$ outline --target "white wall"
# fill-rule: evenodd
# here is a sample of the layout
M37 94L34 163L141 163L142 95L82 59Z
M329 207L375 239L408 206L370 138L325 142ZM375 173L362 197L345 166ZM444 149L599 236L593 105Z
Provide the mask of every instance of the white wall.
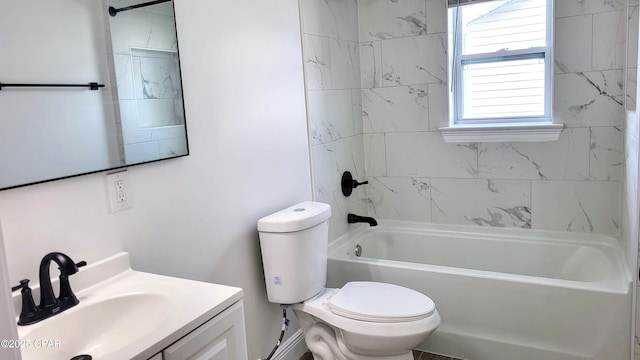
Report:
M189 157L129 168L134 201L134 208L115 214L108 214L103 173L0 192L0 216L3 226L10 282L16 283L23 278L36 279L39 261L47 251L61 250L76 259L91 262L123 249L131 253L134 269L238 286L244 288L249 355L250 360L266 355L271 349L280 329L280 308L267 302L262 272L256 221L263 216L299 201L311 199L310 167L305 113L298 8L296 0L246 0L220 3L204 0L176 0L176 13L183 74L186 115L191 153ZM0 280L0 286L7 289L9 285ZM3 325L11 322L0 319Z

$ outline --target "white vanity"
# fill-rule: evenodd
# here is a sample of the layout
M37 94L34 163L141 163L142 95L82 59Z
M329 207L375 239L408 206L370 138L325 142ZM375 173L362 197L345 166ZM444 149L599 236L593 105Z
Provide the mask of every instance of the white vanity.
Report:
M131 270L128 253L121 253L87 266L70 279L80 303L62 313L32 325L18 327L19 339L23 360L71 359L83 355L90 355L93 360L120 360L124 359L147 360L182 360L186 359L217 360L227 359L240 360L247 358L242 289L238 288L158 275ZM17 315L20 311L21 295L17 292L13 294ZM57 281L53 281L54 290L58 288ZM38 294L38 287L34 287L33 293Z

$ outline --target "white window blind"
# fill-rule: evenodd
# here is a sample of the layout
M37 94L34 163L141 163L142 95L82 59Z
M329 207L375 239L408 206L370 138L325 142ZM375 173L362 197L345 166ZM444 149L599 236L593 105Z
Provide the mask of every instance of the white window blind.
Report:
M453 37L450 50L452 54L452 125L498 123L551 122L551 78L552 74L551 45L551 0L449 0Z

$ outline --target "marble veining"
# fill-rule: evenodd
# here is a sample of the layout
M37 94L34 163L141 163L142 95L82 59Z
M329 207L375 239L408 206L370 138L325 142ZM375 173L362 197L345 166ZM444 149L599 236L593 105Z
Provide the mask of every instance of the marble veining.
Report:
M428 131L428 99L427 95L428 91L427 85L415 85L413 86L406 86L365 89L362 90L362 106L364 126L365 133L374 132L424 131Z
M594 227L590 218L588 214L584 208L581 201L579 199L578 201L578 205L586 221L588 228L589 232L593 232L594 231ZM573 228L575 220L572 220L568 225L566 230L569 231L573 231Z
M431 194L430 179L418 177L374 177L369 179L370 181L369 187L365 188L366 195L369 200L369 212L375 217L387 219L391 219L427 222L431 220Z
M433 221L437 223L456 224L474 224L482 226L487 226L531 228L531 211L529 182L524 180L498 180L476 179L452 179L432 178L431 182L432 188L432 212Z
M555 104L556 116L568 126L574 127L579 126L621 126L623 109L622 102L623 96L623 70L608 70L606 71L580 72L555 75Z
M593 180L617 181L622 180L622 175L624 163L623 148L623 132L621 128L617 127L591 127L590 157L590 179Z
M316 170L315 182L314 183L317 196L322 197L327 195L335 191L337 191L339 183L339 172L337 168L336 147L336 142L327 142L318 145L312 146L313 165Z
M627 41L627 55L626 62L627 66L626 89L627 89L625 103L626 110L636 110L637 82L638 58L638 45L639 23L638 5L637 4L633 6L629 5L627 14L628 18Z
M489 178L522 179L588 180L589 176L589 149L590 135L589 128L567 128L562 131L558 141L545 143L543 147L536 143L480 143L478 159L480 177Z
M378 87L382 87L381 43L382 42L377 41L360 43L361 77L361 87L364 89Z
M382 50L383 86L440 83L446 83L447 79L447 44L445 34L433 34L406 38L399 38L382 42Z
M135 56L133 58L136 95L136 99L151 99L178 98L181 90L180 85L179 72L177 62L177 54L173 53L171 58L156 58L140 56Z
M531 228L530 219L531 213L530 209L524 206L518 206L508 209L496 207L497 211L493 212L489 209L486 209L490 219L487 219L478 217L469 219L465 216L466 219L480 226L503 227L505 226L504 214L506 214L513 219L515 223L521 223L523 224L519 227L528 229Z
M328 38L304 34L304 66L306 77L307 90L331 89L331 61L329 53L329 42Z
M390 39L410 36L423 35L427 33L426 20L426 5L424 0L405 0L401 1L393 0L384 0L380 1L358 1L359 13L360 41L368 41L380 39Z
M354 135L352 117L353 113L352 104L352 94L350 90L321 90L308 92L308 114L311 126L311 137L312 145L340 139Z
M601 72L602 78L602 85L598 84L584 73L582 72L577 72L576 74L583 79L598 92L598 95L603 96L620 105L622 105L622 102L619 98L609 94L607 89L608 85L608 80ZM595 99L586 104L582 104L570 107L569 109L572 111L580 112L595 102ZM617 83L617 88L622 88L623 84L620 82Z
M541 180L532 182L532 224L533 228L566 231L591 232L606 234L616 234L619 226L619 206L620 182L594 181L553 181Z

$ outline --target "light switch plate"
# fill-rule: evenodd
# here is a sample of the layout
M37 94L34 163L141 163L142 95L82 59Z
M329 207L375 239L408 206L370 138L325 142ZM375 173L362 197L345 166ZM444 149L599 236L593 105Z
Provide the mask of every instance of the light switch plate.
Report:
M127 169L113 173L107 173L105 179L109 205L112 213L124 210L132 207L132 202L133 202Z

